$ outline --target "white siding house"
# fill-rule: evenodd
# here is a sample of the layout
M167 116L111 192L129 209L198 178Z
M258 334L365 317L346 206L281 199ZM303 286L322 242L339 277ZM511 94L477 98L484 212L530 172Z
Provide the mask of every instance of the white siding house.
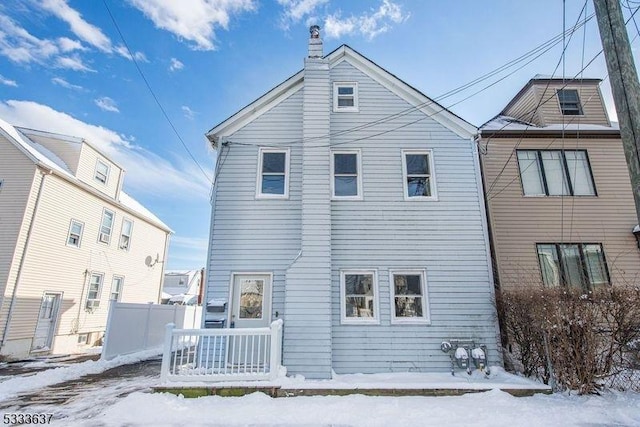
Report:
M226 326L265 325L278 318L284 319L283 362L289 373L327 379L332 373L373 373L399 371L443 371L449 369L449 356L439 349L443 340L470 339L487 346L491 363L500 364L493 282L479 167L474 137L477 129L346 45L324 56L317 28L313 28L304 69L206 133L219 156L212 200L211 236L205 300L227 300Z
M121 190L125 173L121 167L83 139L28 129L13 127L0 119L0 358L23 358L34 354L79 352L100 341L105 330L109 305L112 300L138 303L159 302L164 264L144 261L165 259L170 229L158 218Z

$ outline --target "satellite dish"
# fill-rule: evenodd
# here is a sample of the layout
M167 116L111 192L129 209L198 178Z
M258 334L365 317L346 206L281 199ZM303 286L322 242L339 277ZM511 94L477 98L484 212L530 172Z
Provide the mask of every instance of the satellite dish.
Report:
M150 256L147 256L145 259L145 265L148 267L152 267L154 265L153 260L154 259Z

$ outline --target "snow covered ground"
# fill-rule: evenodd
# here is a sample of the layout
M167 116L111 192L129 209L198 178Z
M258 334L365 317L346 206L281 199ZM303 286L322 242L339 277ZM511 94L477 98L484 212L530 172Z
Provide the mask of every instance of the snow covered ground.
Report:
M150 393L150 387L158 384L159 376L147 370L139 376L117 377L105 375L105 379L82 387L82 392L60 404L50 405L38 400L11 407L19 392L29 392L33 395L52 393L54 383L82 378L86 374L110 369L119 364L140 360L143 356L137 355L109 361L85 362L6 380L0 383L0 405L2 414L14 412L31 413L53 413L52 426L245 426L465 426L640 426L640 394L628 393L607 393L602 396L581 396L562 394L516 398L498 390L455 397L373 397L360 395L271 398L261 393L235 398L214 396L190 399L163 393ZM427 376L422 378L408 374L377 376L340 376L324 384L336 388L373 387L391 387L401 384L406 388L424 386ZM282 382L284 387L312 386L312 382L293 378ZM458 380L444 380L445 376L432 379L444 385L462 381L476 381L463 376ZM504 383L507 375L497 370L490 382ZM513 378L515 384L523 379Z

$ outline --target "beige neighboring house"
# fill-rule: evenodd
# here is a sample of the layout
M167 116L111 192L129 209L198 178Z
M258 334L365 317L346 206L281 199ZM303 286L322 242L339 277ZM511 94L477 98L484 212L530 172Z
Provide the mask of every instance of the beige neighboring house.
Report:
M123 191L124 170L84 139L14 127L0 119L0 357L16 359L43 353L57 354L79 352L100 341L104 333L110 301L115 300L134 303L159 303L164 266L171 229Z
M603 101L598 79L566 80L536 75L525 86L497 117L482 126L480 148L494 259L499 285L504 289L543 284L550 286L576 286L585 290L604 285L637 284L640 271L640 253L633 231L637 221L628 170L617 124L610 122Z

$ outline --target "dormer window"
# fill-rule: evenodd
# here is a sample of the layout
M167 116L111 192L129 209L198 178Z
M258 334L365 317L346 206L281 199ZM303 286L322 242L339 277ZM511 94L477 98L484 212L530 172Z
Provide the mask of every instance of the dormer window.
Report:
M563 115L581 115L583 114L579 98L578 91L574 89L559 89L557 92L558 99L561 111Z
M356 82L335 82L333 86L333 100L334 104L333 109L334 112L358 112L358 87Z
M95 172L94 179L102 184L106 184L108 180L109 172L110 169L108 164L105 163L99 159L98 159L96 164L96 168Z

